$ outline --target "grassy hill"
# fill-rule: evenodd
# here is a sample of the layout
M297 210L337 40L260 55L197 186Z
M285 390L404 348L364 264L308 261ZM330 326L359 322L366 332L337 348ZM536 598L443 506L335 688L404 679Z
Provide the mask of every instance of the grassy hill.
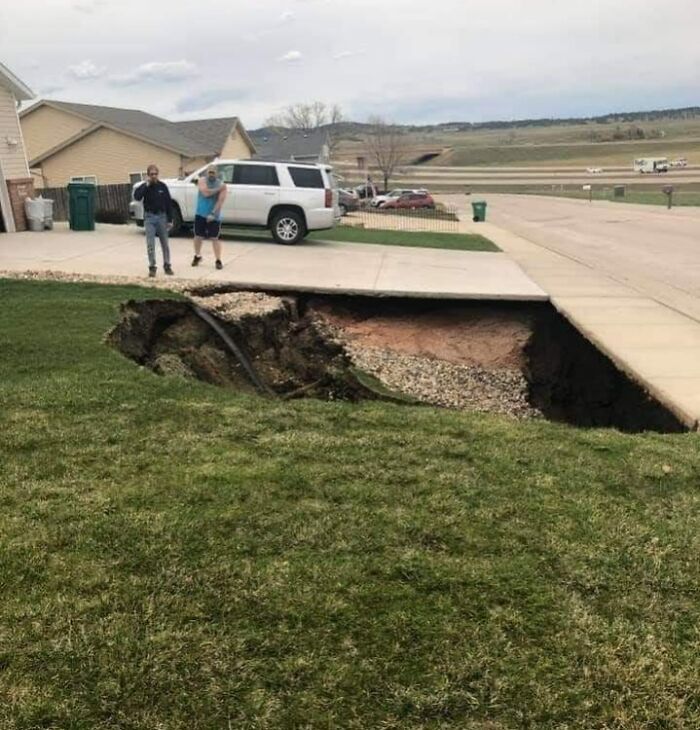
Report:
M426 150L444 151L429 164L461 166L500 165L506 166L581 165L629 165L636 156L686 156L691 163L700 163L700 117L688 111L685 116L671 111L667 117L639 112L637 118L607 117L596 120L555 120L496 122L470 126L462 123L429 127L401 127L406 155L410 161ZM366 153L362 135L367 134L367 125L345 123L337 129L341 139L337 158L352 160L357 156Z

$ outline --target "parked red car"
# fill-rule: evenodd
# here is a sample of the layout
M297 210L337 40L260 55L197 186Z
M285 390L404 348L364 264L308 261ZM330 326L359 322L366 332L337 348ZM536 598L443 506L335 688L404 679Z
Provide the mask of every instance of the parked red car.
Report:
M406 193L397 198L390 199L379 205L380 209L417 209L422 208L431 209L435 209L435 201L429 193L421 192Z

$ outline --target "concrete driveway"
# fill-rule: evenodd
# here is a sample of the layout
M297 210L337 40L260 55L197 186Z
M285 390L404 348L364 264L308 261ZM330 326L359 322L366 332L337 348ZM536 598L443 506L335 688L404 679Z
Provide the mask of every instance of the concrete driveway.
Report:
M204 260L198 268L191 267L192 239L176 238L171 240L173 266L177 278L207 282L228 282L246 288L374 295L468 299L546 300L547 296L509 256L499 253L471 252L362 244L330 243L312 240L291 248L266 241L224 241L223 271L216 271L210 245L205 243ZM0 235L0 272L49 271L73 274L138 277L148 275L143 231L133 226L99 225L95 232L74 232L59 224L54 231ZM158 242L159 278L163 278Z

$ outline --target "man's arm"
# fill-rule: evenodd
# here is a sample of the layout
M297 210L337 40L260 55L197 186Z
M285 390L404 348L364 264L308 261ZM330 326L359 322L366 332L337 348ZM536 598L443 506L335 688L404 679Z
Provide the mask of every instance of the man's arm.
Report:
M144 197L147 188L148 182L144 182L136 188L134 192L134 199L137 201L141 201Z
M168 186L164 183L161 183L164 189L166 197L166 202L167 206L166 213L168 223L172 223L173 216L172 215L172 198L171 198Z
M213 214L218 217L221 211L222 206L225 199L227 195L227 186L223 184L221 188L218 192L218 197L217 202L213 211Z
M199 178L198 187L198 191L205 197L210 197L216 195L220 193L220 188L213 189L208 187L206 177Z

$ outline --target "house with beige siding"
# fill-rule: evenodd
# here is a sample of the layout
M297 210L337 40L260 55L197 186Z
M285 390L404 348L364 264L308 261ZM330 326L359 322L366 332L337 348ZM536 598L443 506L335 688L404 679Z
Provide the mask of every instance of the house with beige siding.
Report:
M20 112L20 122L26 145L30 169L36 187L63 187L72 181L91 181L97 184L121 184L138 182L144 176L148 164L153 162L159 166L162 177L178 177L189 173L218 157L248 159L255 154L256 148L238 117L175 122L137 110L46 100L42 100Z
M18 187L29 178L29 173L23 138L18 116L18 103L33 98L33 92L6 67L0 62L0 232L14 231L16 226L15 218L20 217L22 200L11 200L11 196L15 195Z

